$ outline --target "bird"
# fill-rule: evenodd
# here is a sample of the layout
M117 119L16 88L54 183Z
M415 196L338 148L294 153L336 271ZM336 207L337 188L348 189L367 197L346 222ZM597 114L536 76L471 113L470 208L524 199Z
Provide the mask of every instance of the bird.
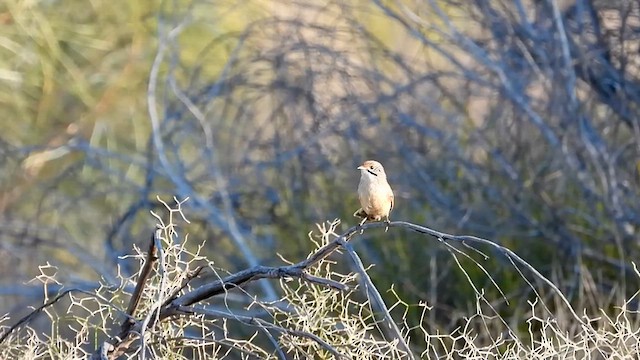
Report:
M394 194L388 182L385 171L381 163L373 160L367 160L357 168L361 174L358 190L358 195L361 206L353 215L364 219L360 223L361 226L367 221L381 221L384 219L389 224L389 215L394 206Z

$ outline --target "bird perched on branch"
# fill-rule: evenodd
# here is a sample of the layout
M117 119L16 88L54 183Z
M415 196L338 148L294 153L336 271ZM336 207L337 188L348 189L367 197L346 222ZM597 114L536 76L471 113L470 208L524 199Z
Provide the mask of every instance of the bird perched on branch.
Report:
M391 188L387 181L386 174L382 165L378 161L368 160L357 168L361 172L361 176L358 188L358 194L361 206L354 214L354 216L363 218L359 225L364 224L367 220L374 221L380 221L384 219L389 223L389 215L394 205L394 196Z

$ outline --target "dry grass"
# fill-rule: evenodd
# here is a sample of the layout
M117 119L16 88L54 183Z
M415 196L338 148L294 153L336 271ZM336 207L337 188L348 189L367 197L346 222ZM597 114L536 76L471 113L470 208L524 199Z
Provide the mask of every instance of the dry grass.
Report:
M464 324L451 333L428 332L429 304L408 305L399 299L390 308L403 340L411 346L412 356L406 353L380 313L382 305L377 304L360 271L344 274L333 269L349 259L336 253L306 270L308 275L345 286L344 292L321 283L283 277L277 283L281 298L275 302L262 301L254 292L257 288L248 284L231 288L221 296L191 306L190 311L153 323L160 306L175 295L190 292L200 284L223 278L229 275L199 253L203 244L192 245L187 235L181 236L178 224L183 215L179 205L168 209L166 223L158 215L162 244L158 249L158 260L147 282L133 317L143 324L142 340L135 339L124 358L190 359L195 358L289 358L294 359L323 358L380 359L423 358L470 359L635 359L640 353L640 331L636 312L629 304L637 299L637 293L612 313L584 314L582 325L566 321L568 313L552 313L541 298L530 304L529 317L510 324L487 308L483 288L477 293L476 311L468 314ZM101 286L94 291L76 291L71 289L53 299L44 299L50 306L43 307L41 316L34 316L11 332L0 345L0 357L7 359L72 359L89 357L99 345L117 333L138 278L139 274L129 278L121 277L118 287ZM335 232L339 220L319 226L310 238L322 249L338 237ZM45 265L37 279L44 287L57 282L54 267ZM418 307L422 313L421 323L409 323L405 314L410 307ZM141 270L148 256L136 247L129 259L138 263ZM17 320L6 316L0 321L3 336ZM49 325L49 331L38 332L31 326L37 320L41 326L45 317ZM527 327L526 331L517 332L517 327Z

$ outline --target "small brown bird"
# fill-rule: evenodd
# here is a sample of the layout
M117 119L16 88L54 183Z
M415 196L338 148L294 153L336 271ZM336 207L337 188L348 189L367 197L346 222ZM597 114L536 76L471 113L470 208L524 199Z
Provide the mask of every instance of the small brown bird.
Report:
M359 225L364 224L367 220L376 221L380 221L384 218L386 222L389 222L389 215L394 205L394 196L391 188L387 181L386 174L382 165L378 161L368 160L356 169L361 171L361 176L358 188L358 196L362 207L355 212L354 216L363 218Z

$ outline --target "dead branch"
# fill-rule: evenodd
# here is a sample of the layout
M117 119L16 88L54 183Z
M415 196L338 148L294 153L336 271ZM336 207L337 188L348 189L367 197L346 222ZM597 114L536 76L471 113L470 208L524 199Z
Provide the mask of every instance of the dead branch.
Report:
M269 323L264 320L259 318L226 313L221 311L212 310L201 307L193 306L179 306L176 311L184 315L204 315L208 317L232 319L249 325L258 326L265 329L273 330L280 333L290 334L289 335L308 338L313 340L319 344L337 358L350 358L339 353L335 348L319 337L309 332L288 329Z
M160 322L173 317L199 313L209 316L217 315L224 317L221 313L207 310L193 305L249 283L256 280L267 278L273 279L296 278L326 286L333 289L344 291L348 289L345 285L329 279L324 279L309 275L305 271L327 257L340 248L345 248L353 259L361 273L364 267L357 257L354 257L355 251L349 246L348 241L361 231L383 227L408 229L420 233L429 235L441 241L452 241L467 245L473 243L488 245L496 249L510 260L514 265L519 264L525 268L551 288L562 300L576 320L583 324L582 319L577 315L564 295L555 284L545 277L533 267L511 250L490 240L468 235L457 236L437 231L426 227L403 221L395 221L390 223L368 223L361 226L353 226L335 239L315 251L304 260L294 264L279 267L257 266L237 272L221 279L200 286L179 296L173 295L152 313L150 318L155 320L144 323L127 320L123 327L126 331L121 333L109 347L108 353L111 359L118 354L123 354L144 329L140 327L151 328ZM400 340L404 350L411 357L410 348L404 340L400 331L395 324L387 308L370 280L366 283L367 295L375 306L379 307L385 315L385 319L395 338ZM234 320L255 325L265 326L265 322L261 321L256 322L255 318L249 321L241 316L230 315ZM298 336L305 336L315 340L320 340L310 334L295 334L288 330L285 332ZM188 282L197 277L197 273L185 281ZM103 345L94 356L104 351ZM317 341L320 345L324 346L323 342ZM187 288L184 283L181 289Z
M6 330L6 332L0 336L0 345L4 342L12 332L31 321L37 316L42 313L45 309L55 304L63 298L68 295L75 293L81 293L89 296L98 298L102 301L108 305L109 301L93 292L81 289L73 288L71 289L67 289L62 292L40 306L34 309L33 311L22 318L15 324ZM120 312L121 312L121 309L113 308ZM125 312L124 314L126 317L127 315Z
M141 299L145 283L151 274L153 266L158 261L157 253L157 249L155 245L156 239L160 238L160 233L161 229L156 229L151 239L147 256L134 291L127 309L127 314L133 317L134 314ZM122 331L127 332L131 322L129 321L123 323Z

